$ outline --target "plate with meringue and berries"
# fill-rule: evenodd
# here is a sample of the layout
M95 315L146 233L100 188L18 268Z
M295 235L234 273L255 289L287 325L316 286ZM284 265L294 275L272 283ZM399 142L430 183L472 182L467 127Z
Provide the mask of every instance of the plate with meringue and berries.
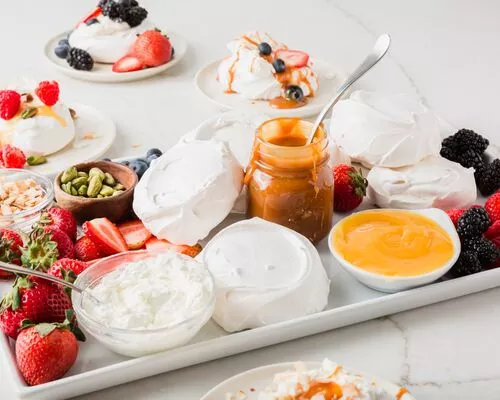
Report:
M0 89L0 156L0 168L29 168L41 174L54 174L70 165L99 158L111 147L116 135L115 125L111 119L92 107L77 103L66 104L60 97L59 84L55 81L43 81L37 83L23 80L6 89Z
M231 41L226 45L231 55L224 59L212 62L201 69L195 77L195 82L199 90L213 102L226 108L274 116L307 117L318 113L327 104L342 82L342 75L330 67L326 61L310 58L308 54L302 51L289 49L286 45L275 40L266 33L250 32Z
M183 38L172 32L161 31L148 19L148 11L135 0L101 0L95 9L86 16L70 31L56 36L48 41L44 50L46 58L59 70L67 75L77 79L99 82L122 82L143 79L161 73L177 64L183 57L187 50L187 43Z

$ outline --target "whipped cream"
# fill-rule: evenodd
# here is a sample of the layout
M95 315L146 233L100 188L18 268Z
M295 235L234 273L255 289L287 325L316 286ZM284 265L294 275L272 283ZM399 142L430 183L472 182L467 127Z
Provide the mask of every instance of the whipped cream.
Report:
M257 47L260 42L268 42L274 51L287 48L284 44L277 42L266 33L250 32L228 43L227 47L231 53L231 56L222 61L218 68L218 79L225 91L229 93L236 92L249 99L260 100L268 100L284 95L283 85L279 82L274 73L274 69L271 63L261 56ZM305 67L292 69L287 76L287 85L297 85L301 87L305 96L312 96L318 88L318 78L312 69L312 63L310 62Z
M150 232L161 239L165 239L173 243L192 245L203 238L229 214L242 189L243 169L225 143L213 141L201 141L195 140L188 143L181 143L171 148L155 161L146 172L135 189L133 207L135 212Z
M137 35L148 29L150 25L147 19L142 22L139 26L132 28L126 22L114 21L107 16L99 15L97 18L99 22L89 25L82 23L71 33L68 39L71 46L85 50L91 55L95 62L102 63L113 63L127 54L130 48L135 41Z
M104 276L89 292L102 302L97 304L90 301L85 302L85 311L102 324L108 327L136 330L154 329L176 325L185 321L201 313L209 306L213 299L213 282L204 265L194 259L172 251L168 251L157 256L141 259L122 265Z
M439 156L430 156L416 165L394 169L375 167L368 173L367 178L369 185L367 189L367 198L378 206L385 208L411 209L436 208L446 209L467 207L476 201L477 194L473 168L464 168L460 164L450 161Z
M214 277L216 284L216 305L213 318L225 331L234 332L249 328L254 328L311 314L323 310L327 305L330 283L316 249L305 237L285 227L256 218L235 223L218 233L208 244L200 256Z
M434 114L415 97L408 95L385 95L373 92L361 91L354 91L348 99L340 101L333 110L330 126L330 138L338 145L355 161L359 162L366 167L378 166L394 168L413 165L431 155L438 155L441 147L441 135L439 121Z

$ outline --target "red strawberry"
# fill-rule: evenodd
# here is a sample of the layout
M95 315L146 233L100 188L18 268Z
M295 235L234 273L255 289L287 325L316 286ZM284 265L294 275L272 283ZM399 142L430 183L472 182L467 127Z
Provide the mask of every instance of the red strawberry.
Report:
M50 240L57 243L58 259L67 258L74 258L74 247L73 242L69 236L63 231L54 225L43 227L43 231L48 234L51 234Z
M345 164L338 164L333 167L334 187L334 210L342 212L350 211L358 207L361 203L366 193L367 181L362 175L361 170L356 170L355 168Z
M130 72L141 70L145 67L144 63L136 57L131 55L126 55L114 63L112 67L112 71L117 73Z
M101 258L101 253L98 247L91 239L86 236L82 236L76 243L74 248L75 252L75 256L78 260L85 261L89 261Z
M166 63L172 58L172 47L169 39L158 30L150 30L139 35L131 49L130 54L136 57L143 62L146 67L155 67Z
M52 207L43 212L39 220L39 224L46 226L54 226L65 232L73 241L76 238L77 230L77 222L73 214L69 211L65 209L60 208Z
M15 91L11 90L0 90L0 118L5 120L9 120L13 118L18 112L21 106L21 97L19 93Z
M91 11L88 15L77 24L77 26L85 23L91 19L96 18L100 15L102 14L102 10L100 7L96 7L95 9Z
M16 232L12 230L6 229L0 229L0 260L7 263L11 263L19 265L21 264L21 248L23 245L23 241L20 235ZM8 279L14 277L14 274L0 269L0 279Z
M0 158L4 167L9 168L23 168L26 162L26 157L22 150L18 148L11 145L7 144L0 149Z
M84 232L99 248L103 255L105 256L127 251L128 249L126 242L119 230L113 223L106 218L98 218L85 222L82 227Z
M500 220L496 220L488 229L485 235L486 238L493 241L495 238L499 238L500 241Z
M124 223L118 226L118 228L123 236L127 244L129 250L136 250L142 248L148 240L152 235L146 228L143 223L139 220L135 220Z
M195 258L202 250L201 245L197 244L193 246L185 245L176 245L166 240L162 240L155 237L151 237L146 243L146 249L148 250L161 252L171 250Z
M309 55L306 53L301 51L295 50L282 49L276 51L276 58L280 58L284 61L286 66L294 68L300 68L306 66L309 60Z
M58 83L55 81L41 81L35 91L35 93L38 97L44 104L48 106L52 106L56 104L59 99L59 94L60 92Z
M498 192L489 197L485 204L485 208L489 215L492 222L494 222L498 220L500 220L500 192Z
M23 329L19 334L16 344L16 363L27 384L33 386L53 381L63 377L76 361L78 353L78 345L77 340L85 340L83 334L76 325L73 311L69 310L63 323L43 323L35 325L30 321L23 322Z
M452 221L456 228L458 220L466 210L464 209L448 209L450 210L446 210L446 212Z
M36 323L47 322L62 322L65 318L65 310L71 308L71 301L67 295L60 286L51 283L43 280L34 280L27 277L18 277L11 291L5 294L0 304L0 327L3 332L11 338L16 339L23 320L28 319Z
M64 258L59 260L52 265L47 272L49 274L72 283L77 279L75 278L89 266L86 263L81 261L67 258Z

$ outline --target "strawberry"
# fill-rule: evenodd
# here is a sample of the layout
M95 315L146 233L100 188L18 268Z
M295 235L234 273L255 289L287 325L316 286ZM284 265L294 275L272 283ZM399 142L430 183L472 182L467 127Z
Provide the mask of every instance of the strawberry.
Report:
M168 38L162 34L160 30L148 30L138 36L129 53L142 61L146 67L155 67L166 63L172 58L172 46Z
M115 62L112 67L112 71L117 73L130 72L141 70L145 67L144 63L136 57L131 55L126 55Z
M146 228L143 223L139 220L132 221L126 222L118 226L118 228L123 236L127 244L129 250L136 250L144 247L145 243L150 239L152 235Z
M82 236L76 243L74 248L75 252L75 256L78 260L85 261L89 261L101 258L101 253L98 247L91 239L86 236Z
M72 283L77 279L75 278L89 266L86 263L81 261L67 258L64 258L57 261L51 266L47 272L49 274Z
M21 258L22 265L28 268L45 271L47 271L52 264L56 261L59 255L56 242L51 240L51 234L45 234L42 228L35 228L30 234L29 239L25 245L21 250L22 251Z
M106 218L98 218L85 222L82 227L85 234L97 245L101 252L105 256L127 251L128 249L126 242L119 230L113 223Z
M65 232L73 241L76 237L77 231L77 222L75 218L71 212L65 209L60 208L52 207L43 212L38 222L44 226L54 226Z
M4 167L9 168L19 168L17 169L23 168L26 162L26 157L23 151L20 149L11 145L7 144L0 149L0 155L1 163Z
M494 222L498 220L500 220L500 192L498 192L489 197L485 204L485 208L489 215L492 222Z
M497 220L489 227L484 236L488 239L493 241L494 239L499 238L499 242L500 240L500 220ZM497 247L500 247L498 244Z
M19 93L15 91L11 90L0 90L0 118L5 120L9 120L13 118L17 114L21 107L21 97Z
M450 210L446 210L446 212L452 221L456 228L458 220L466 210L464 209L448 209Z
M362 175L361 170L357 170L353 167L346 164L338 164L333 167L334 187L334 210L342 212L350 211L358 207L361 203L366 193L367 181Z
M276 51L276 57L284 61L286 66L294 68L300 68L306 66L309 60L309 55L306 53L301 51L295 50L282 49Z
M78 354L78 345L77 340L85 341L84 335L76 325L74 314L70 309L66 313L66 319L61 323L41 323L37 325L28 320L23 321L23 328L18 337L15 348L16 360L17 365L27 384L33 386L53 381L58 379L65 375L75 362Z
M95 9L90 12L87 16L80 21L77 25L84 24L91 19L96 18L100 15L102 14L102 10L100 7L96 7Z
M65 318L65 310L71 308L71 301L67 295L60 286L51 283L44 280L34 280L28 277L18 277L15 282L10 292L6 293L0 303L0 329L11 338L16 339L23 320L28 319L36 323L47 322L62 322Z
M19 265L21 264L21 249L23 245L23 241L20 235L16 232L12 230L6 229L0 229L0 260L7 263L11 263ZM0 270L0 279L8 279L14 277L12 273Z
M73 242L69 236L63 231L54 225L53 225L43 227L43 232L50 235L50 240L57 243L58 259L67 258L74 258L74 247Z
M195 258L202 250L201 245L197 244L193 246L185 245L176 245L166 240L162 240L155 237L151 237L145 244L147 250L156 251L160 252L172 250L181 254L182 254Z
M59 99L59 92L60 92L58 83L55 81L41 81L35 91L35 93L38 97L44 104L48 106L52 106L56 104Z

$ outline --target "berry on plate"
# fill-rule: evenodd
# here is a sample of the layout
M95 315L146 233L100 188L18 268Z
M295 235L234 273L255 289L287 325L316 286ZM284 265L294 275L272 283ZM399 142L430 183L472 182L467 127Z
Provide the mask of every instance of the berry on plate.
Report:
M276 51L276 57L284 61L285 65L289 67L296 68L300 68L306 66L309 60L309 55L304 52L296 50L281 49Z
M470 238L480 236L486 232L491 224L491 221L489 215L483 207L473 207L463 213L463 215L458 219L457 228L457 233L461 239Z
M30 320L23 321L23 326L16 342L15 352L17 365L27 384L31 386L37 385L53 381L58 379L65 375L75 362L78 354L78 345L77 340L85 341L85 337L76 324L74 314L71 310L67 310L64 322L60 323L41 323L36 325Z
M478 238L467 239L464 241L463 246L464 250L469 250L475 252L483 268L487 268L491 266L497 259L499 255L499 251L494 243L482 237L476 237Z
M101 252L98 247L88 236L83 236L76 241L74 248L75 252L75 256L78 260L85 261L91 261L96 259L101 258Z
M19 93L15 91L11 90L0 90L0 118L5 120L9 120L13 118L18 112L21 106L21 97Z
M500 220L497 220L489 227L484 236L488 239L490 240L494 240L496 238L500 238Z
M182 254L195 258L202 250L201 245L197 244L193 246L185 245L176 245L166 240L162 240L155 237L151 237L146 243L146 249L153 251L163 251L172 250L181 254Z
M139 35L136 40L131 49L131 54L143 62L146 67L156 67L167 63L172 58L172 47L168 37L164 35L158 30L149 30Z
M51 266L47 272L49 274L72 283L77 279L75 278L89 266L86 263L75 259L64 258L57 261Z
M68 53L66 60L69 65L73 68L77 70L81 70L88 71L92 70L93 66L94 66L94 62L92 58L89 53L82 49L76 48L71 48Z
M50 239L52 235L44 233L42 228L38 228L33 230L30 234L29 240L22 249L21 261L23 266L28 268L40 270L46 272L57 259L59 255L57 247L59 245L54 241Z
M58 259L65 258L74 258L74 247L72 239L65 232L54 225L43 227L44 233L50 236L50 240L57 244Z
M131 72L141 70L146 66L140 59L135 56L131 55L126 55L115 62L112 67L112 71L118 73Z
M127 244L125 240L116 225L114 225L108 218L98 218L85 222L82 227L85 234L97 245L104 256L106 256L127 251L128 249Z
M143 248L147 241L151 238L152 234L147 230L143 223L139 220L134 220L119 225L118 228L125 240L127 244L129 250L135 250Z
M334 210L336 211L345 212L350 211L358 207L361 203L365 195L368 182L362 175L362 172L347 164L338 164L333 167L334 187Z
M483 271L482 266L477 254L473 251L467 250L469 251L462 251L457 261L451 269L450 274L456 277L460 277L464 276L469 275Z
M87 24L87 23L89 20L97 18L98 16L102 14L102 10L101 7L96 7L95 9L91 11L88 15L79 22L78 25L83 24L81 23Z
M60 208L52 207L43 212L39 220L39 224L46 226L54 226L65 232L73 241L76 237L77 231L77 222L75 218L71 212L65 209Z
M479 190L483 196L487 196L491 195L500 189L500 159L494 159L489 165L485 165L481 170L476 171L475 177L476 177L477 186Z
M15 231L7 229L0 229L0 261L20 265L21 263L21 248L23 245L23 241L20 235ZM0 270L0 279L9 279L15 275L6 271Z
M485 208L489 215L492 222L494 222L498 220L500 220L500 192L498 192L489 197L485 204Z
M456 228L459 219L463 214L466 210L464 209L448 209L450 210L446 210L447 215L449 216Z
M0 148L0 164L6 168L15 168L19 169L23 168L26 162L26 156L22 150L9 144L7 144Z
M55 81L41 81L35 91L35 93L44 104L48 106L52 106L56 104L59 99L59 94L60 92L58 83Z

